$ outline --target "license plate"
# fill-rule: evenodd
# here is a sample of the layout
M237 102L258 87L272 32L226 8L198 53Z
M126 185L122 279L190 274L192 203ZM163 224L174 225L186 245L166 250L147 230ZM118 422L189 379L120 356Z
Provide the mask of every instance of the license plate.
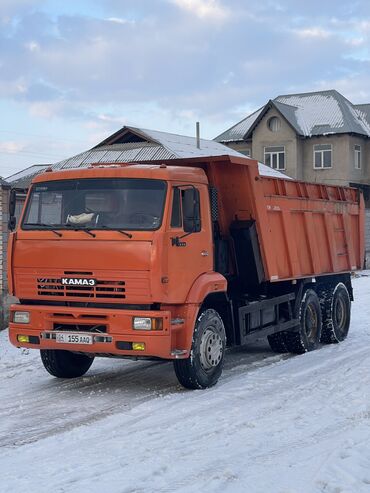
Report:
M56 339L55 339L57 343L78 344L93 344L93 336L88 334L65 333L64 333L56 333Z

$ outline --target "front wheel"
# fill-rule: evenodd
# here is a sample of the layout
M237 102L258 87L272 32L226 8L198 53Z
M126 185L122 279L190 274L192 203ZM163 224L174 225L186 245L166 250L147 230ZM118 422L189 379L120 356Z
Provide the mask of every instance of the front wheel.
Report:
M221 375L224 361L224 356L226 344L226 338L224 324L219 314L213 309L207 309L200 312L196 322L193 337L190 357L183 360L174 360L174 366L175 372L179 381L185 388L194 389L202 389L210 387L216 384Z
M78 354L63 350L40 350L40 354L42 362L46 370L52 375L59 378L74 378L79 377L85 374L93 363L94 358L82 354Z

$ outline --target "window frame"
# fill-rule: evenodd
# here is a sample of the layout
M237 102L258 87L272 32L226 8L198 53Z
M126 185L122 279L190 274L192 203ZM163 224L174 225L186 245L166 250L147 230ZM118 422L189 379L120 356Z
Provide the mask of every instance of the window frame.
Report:
M201 193L199 188L191 184L181 184L177 185L172 185L172 195L170 207L169 229L174 230L180 230L186 234L186 235L190 234L189 232L185 232L184 226L185 224L184 217L184 213L183 192L190 188L194 189L198 195L199 203L199 229L191 232L191 234L195 234L201 232L203 223L202 218L202 206ZM180 225L173 225L173 216L175 200L176 194L179 199L179 203Z
M286 170L286 157L285 159L286 153L286 149L285 145L275 145L273 146L264 146L264 164L268 166L272 169L279 171L283 171ZM274 161L273 160L272 156L277 156L277 165L278 165L275 169L272 165L266 164L266 155L268 154L270 155L270 162ZM283 155L284 163L283 167L279 167L279 161L280 155ZM272 149L274 148L283 148L283 150L281 151L267 151L266 153L266 149Z
M28 224L28 220L34 194L38 193L36 189L39 187L51 185L51 189L56 184L61 184L67 182L74 182L77 191L91 191L81 188L83 189L78 190L78 185L82 182L87 182L92 181L104 183L105 182L114 182L116 184L120 181L142 181L161 182L163 185L163 192L161 212L161 219L157 227L148 229L125 227L103 227L96 225L93 227L88 227L85 229L92 229L98 231L116 231L123 228L126 231L134 231L139 233L144 232L150 232L157 231L161 228L163 224L168 192L168 182L162 179L144 178L134 178L128 177L116 178L96 177L94 178L86 178L49 180L37 182L31 185L27 200L24 209L20 226L20 229L24 231L47 231L51 229L60 230L74 231L74 229L64 224L59 225L47 224L43 226L40 224L34 225ZM41 217L40 215L42 211L39 203L38 212L38 222L40 222ZM64 203L62 203L61 208L62 212L64 209ZM113 185L111 189L116 189ZM56 192L59 190L49 190Z
M333 145L331 144L313 144L313 168L316 170L323 170L332 169L333 167ZM324 166L324 153L330 151L330 166ZM316 166L316 154L320 154L321 158L321 166ZM331 148L329 149L314 149L319 146L328 146Z
M354 147L354 168L358 170L361 170L362 168L362 146L359 144L355 144Z

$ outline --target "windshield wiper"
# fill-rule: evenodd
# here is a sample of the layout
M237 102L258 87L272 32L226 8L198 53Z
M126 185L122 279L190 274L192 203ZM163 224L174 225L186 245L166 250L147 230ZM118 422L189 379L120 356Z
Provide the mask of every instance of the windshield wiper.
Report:
M75 225L71 224L65 224L65 228L66 227L73 230L74 231L82 231L91 236L95 238L96 236L96 234L92 233L90 229L85 227L76 227Z
M62 237L63 236L60 232L55 230L54 227L59 225L40 223L26 223L23 225L28 226L40 226L52 232L58 236L58 237Z
M108 230L116 231L122 234L123 235L127 236L128 238L132 238L133 236L132 234L125 231L121 229L111 228L106 227L108 226L102 225L101 224L100 228Z

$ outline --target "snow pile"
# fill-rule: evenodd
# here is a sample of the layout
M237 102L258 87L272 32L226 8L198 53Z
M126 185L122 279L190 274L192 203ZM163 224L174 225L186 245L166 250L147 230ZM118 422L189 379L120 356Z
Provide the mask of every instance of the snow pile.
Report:
M215 388L204 391L185 391L177 383L170 363L138 363L115 360L96 360L87 376L71 381L54 380L43 370L37 353L18 350L9 346L4 332L0 334L1 405L0 438L1 491L22 492L132 492L178 492L319 493L365 493L370 491L370 305L369 301L370 277L354 279L355 297L350 335L343 344L326 346L315 352L299 356L276 356L263 345L254 345L248 350L234 350L229 353L223 377Z

